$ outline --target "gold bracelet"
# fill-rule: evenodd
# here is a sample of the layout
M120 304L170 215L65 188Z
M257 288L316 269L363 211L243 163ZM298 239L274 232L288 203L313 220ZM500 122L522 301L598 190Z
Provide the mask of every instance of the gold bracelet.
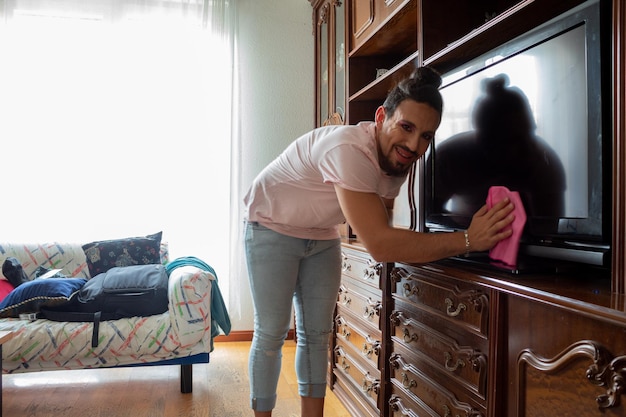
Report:
M464 233L465 243L465 256L468 256L470 253L470 244L469 235L467 230L464 230L463 233Z

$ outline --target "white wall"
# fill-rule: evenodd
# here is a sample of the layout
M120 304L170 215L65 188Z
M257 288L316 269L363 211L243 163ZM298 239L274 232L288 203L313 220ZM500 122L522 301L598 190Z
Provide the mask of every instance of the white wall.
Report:
M243 169L240 180L243 187L247 189L256 175L290 143L297 137L314 127L314 38L312 32L312 8L308 0L239 0L239 47L241 94L241 158ZM253 314L247 277L241 280L241 317L234 313L231 318L234 331L253 330Z

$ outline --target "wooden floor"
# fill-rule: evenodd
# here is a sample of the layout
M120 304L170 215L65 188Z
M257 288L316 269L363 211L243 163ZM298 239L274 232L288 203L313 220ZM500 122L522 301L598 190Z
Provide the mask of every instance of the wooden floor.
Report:
M237 417L253 415L249 407L248 373L247 369L249 342L225 342L216 344L209 364L193 366L193 392L189 394L180 394L179 366L167 366L89 370L38 372L3 376L3 417L10 417L177 417ZM295 352L295 342L287 341L284 349L283 368L278 389L278 403L272 417L299 417L299 400L293 363ZM329 389L325 404L325 417L351 417Z

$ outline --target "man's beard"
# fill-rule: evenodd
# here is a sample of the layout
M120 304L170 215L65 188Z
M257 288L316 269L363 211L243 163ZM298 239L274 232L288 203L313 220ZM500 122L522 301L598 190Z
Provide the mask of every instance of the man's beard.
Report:
M399 166L392 163L384 156L379 154L379 164L381 168L387 175L395 177L405 177L408 173L410 169L413 164L405 166Z

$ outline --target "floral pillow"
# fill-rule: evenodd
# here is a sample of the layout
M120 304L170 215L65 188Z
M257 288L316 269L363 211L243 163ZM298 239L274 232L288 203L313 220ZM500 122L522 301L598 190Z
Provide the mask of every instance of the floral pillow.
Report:
M120 239L91 242L82 246L84 252L86 257L87 264L91 277L107 271L113 267L119 267L135 265L156 264L161 264L161 243L162 231L154 234L143 237L136 237Z

